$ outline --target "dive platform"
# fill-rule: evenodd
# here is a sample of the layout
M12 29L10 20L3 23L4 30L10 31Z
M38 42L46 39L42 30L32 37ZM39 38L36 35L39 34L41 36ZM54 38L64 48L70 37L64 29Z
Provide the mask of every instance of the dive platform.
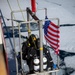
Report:
M43 56L44 58L43 54L44 50L43 49L43 41L42 37L43 39L42 29L43 25L42 27L43 23L44 22L50 20L56 20L59 26L59 19L57 18L53 18L40 20L36 15L36 14L32 12L29 8L26 9L27 15L27 21L19 22L18 23L19 37L19 42L20 54L21 58L20 56L21 65L20 63L22 72L20 73L19 74L18 67L19 62L18 62L16 57L15 56L16 64L16 68L17 74L15 75L58 75L59 69L53 69L49 71L50 70L43 70ZM40 61L39 68L41 70L37 71L34 71L34 73L25 73L23 70L23 65L25 64L22 63L23 57L22 46L21 39L21 35L20 26L22 23L26 23L24 24L27 25L28 29L28 40L31 34L30 25L30 23L33 23L31 22L37 23L37 24L39 28L38 32L39 30L38 34L39 32L39 40L40 38L38 45L39 45L39 49L38 47L40 54L39 52L40 56L39 61ZM15 46L16 48L15 41L14 29L14 25L13 14L20 11L12 11L11 14L11 18L13 30L13 40L15 53L16 53ZM57 59L57 68L59 65L58 56ZM34 20L31 21L29 17L30 17L31 14L31 16ZM45 14L47 15L47 9L43 9L45 10ZM32 38L32 37L31 36L31 38ZM34 41L34 40L33 39L33 41ZM34 45L34 47L35 47L35 46ZM32 58L32 60L33 60L33 59ZM29 62L30 62L30 61L29 60ZM36 63L36 65L37 65L37 64ZM35 70L35 69L34 68L34 70Z

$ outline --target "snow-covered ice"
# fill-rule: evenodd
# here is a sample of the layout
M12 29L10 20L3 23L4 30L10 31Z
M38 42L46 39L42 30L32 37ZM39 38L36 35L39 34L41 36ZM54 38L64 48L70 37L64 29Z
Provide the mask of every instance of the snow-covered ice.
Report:
M37 2L37 9L42 8L47 8L48 12L47 11L48 15L48 18L59 18L60 20L60 24L75 24L75 1L73 0L65 0L67 1L63 0L43 0L39 1L41 0L36 0ZM75 26L71 26L69 27L60 27L60 49L65 50L63 51L71 52L75 53L75 34L74 36L75 32ZM11 18L11 14L10 14L11 12L8 5L7 0L0 0L0 8L2 12L4 17L9 18ZM75 69L75 62L74 64L75 60L74 61L75 57L75 56L68 56L70 57L65 57L64 61L67 67L70 67ZM6 41L7 49L8 58L14 62L13 59L14 61L12 53L12 49L9 43L9 42L8 38ZM31 8L30 4L30 0L21 0L20 3L21 8L24 9L27 7L30 7ZM17 4L17 1L15 0L9 0L12 8L12 10L19 10L19 8ZM45 18L44 14L45 16L44 10L40 10L42 11L39 11L36 13L37 15L40 19L44 19ZM16 19L20 19L23 20L21 13L17 13L19 14L14 14L16 18ZM16 39L17 43L16 41L16 51L19 51L19 46L18 39ZM5 19L6 24L11 26L11 21L8 21ZM69 75L75 75L75 71L71 74ZM22 35L27 35L27 33L22 33ZM26 13L24 13L24 17L26 17ZM31 32L34 33L36 34L36 32ZM14 70L12 66L10 65L12 68ZM12 73L11 71L11 75L13 75ZM43 39L44 41L44 38ZM45 44L45 41L44 42Z

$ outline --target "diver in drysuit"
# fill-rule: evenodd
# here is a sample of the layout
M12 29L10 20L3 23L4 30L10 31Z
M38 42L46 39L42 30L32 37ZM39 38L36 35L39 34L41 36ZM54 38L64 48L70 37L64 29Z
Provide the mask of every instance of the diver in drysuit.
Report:
M40 71L40 53L39 46L40 42L39 44L39 38L35 38L37 37L33 34L32 34L28 37L30 38L26 38L28 39L24 42L23 41L22 50L23 55L22 53L23 57L24 58L22 59L27 61L27 65L29 66L30 71L28 72L33 73L36 71ZM51 70L53 67L53 62L49 51L45 46L44 44L43 47L43 69L46 70Z

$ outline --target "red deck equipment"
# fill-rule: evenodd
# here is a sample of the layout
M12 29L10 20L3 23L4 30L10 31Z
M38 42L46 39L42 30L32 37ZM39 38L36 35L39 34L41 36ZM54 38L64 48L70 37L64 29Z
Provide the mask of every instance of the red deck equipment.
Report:
M32 12L36 12L36 0L31 0L31 2Z

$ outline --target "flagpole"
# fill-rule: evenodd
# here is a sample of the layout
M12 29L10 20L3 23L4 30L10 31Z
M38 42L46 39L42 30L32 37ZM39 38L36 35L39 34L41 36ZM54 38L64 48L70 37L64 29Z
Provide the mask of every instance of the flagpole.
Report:
M59 69L59 56L57 54L57 65ZM58 20L58 27L59 25L59 18ZM58 42L57 43L59 46ZM58 47L58 49L59 49L59 48Z
M45 8L45 18L47 15L47 8Z

